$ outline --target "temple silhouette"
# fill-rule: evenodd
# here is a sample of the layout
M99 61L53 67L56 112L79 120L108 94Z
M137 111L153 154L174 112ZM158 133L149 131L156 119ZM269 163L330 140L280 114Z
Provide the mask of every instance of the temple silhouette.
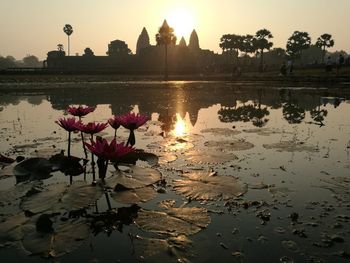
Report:
M150 37L145 27L144 27L139 35L136 46L136 54L133 55L126 42L117 39L110 42L105 56L95 56L93 52L90 48L86 48L83 55L71 56L67 56L64 50L56 50L48 52L47 59L44 66L50 71L65 72L110 72L124 74L159 74L163 72L164 68L164 46L151 45L150 41ZM168 45L168 70L170 74L186 74L212 72L226 62L222 55L217 54L212 51L201 48L196 30L193 30L190 36L188 46L183 36L177 44L172 44Z

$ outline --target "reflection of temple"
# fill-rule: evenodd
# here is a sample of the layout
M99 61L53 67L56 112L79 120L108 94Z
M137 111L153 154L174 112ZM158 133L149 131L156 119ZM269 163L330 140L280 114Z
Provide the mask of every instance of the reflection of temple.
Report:
M134 74L139 73L161 73L164 67L164 58L165 54L163 46L151 45L149 36L146 28L143 28L141 33L138 38L136 48L136 55L132 54L126 43L120 40L113 40L108 46L107 56L95 56L91 50L87 48L82 56L66 56L64 51L52 51L48 52L47 63L47 68L52 71L71 72L105 72L128 73ZM177 45L173 44L168 46L168 69L170 73L176 74L204 72L210 70L212 71L219 66L224 60L221 55L216 54L209 50L205 50L200 48L197 32L194 29L189 40L188 46L183 36ZM91 52L86 53L87 49Z
M88 87L78 87L62 89L50 89L37 94L51 102L53 109L64 110L71 104L84 104L94 106L101 104L110 105L111 114L122 114L129 111L137 104L141 113L147 114L158 113L160 121L172 123L177 113L184 119L187 113L192 126L196 124L199 110L214 105L222 105L218 116L223 122L250 121L257 126L263 126L269 116L268 110L283 108L286 122L297 123L304 120L306 112L310 112L310 116L316 121L320 122L327 117L324 108L327 104L335 107L344 101L336 98L350 98L350 93L346 90L331 90L327 91L311 90L286 90L253 88L241 87L224 83L148 83L131 84L127 83L110 84L92 84ZM3 105L10 103L15 104L17 99L22 99L17 92L16 96L5 95L2 101Z

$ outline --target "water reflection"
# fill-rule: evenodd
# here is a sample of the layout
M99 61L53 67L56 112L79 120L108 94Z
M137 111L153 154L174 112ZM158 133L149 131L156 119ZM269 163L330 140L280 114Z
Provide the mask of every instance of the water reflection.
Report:
M185 122L178 113L177 115L176 113L176 120L173 131L172 131L174 136L179 137L181 137L188 133L188 128L185 123Z

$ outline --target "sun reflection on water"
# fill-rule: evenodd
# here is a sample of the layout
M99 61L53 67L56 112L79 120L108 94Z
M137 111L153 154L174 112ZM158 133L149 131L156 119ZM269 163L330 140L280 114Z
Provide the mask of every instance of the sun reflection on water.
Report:
M177 137L181 137L187 134L188 132L188 128L185 122L177 112L176 117L176 123L175 123L173 131L172 130L173 135Z

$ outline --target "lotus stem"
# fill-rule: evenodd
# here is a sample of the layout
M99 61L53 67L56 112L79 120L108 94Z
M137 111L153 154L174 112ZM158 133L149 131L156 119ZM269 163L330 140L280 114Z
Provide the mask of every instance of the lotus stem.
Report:
M88 157L86 148L84 142L84 136L82 131L80 131L81 135L82 142L83 146L84 153L85 155L85 159L89 158ZM81 117L79 117L79 121L81 121Z
M117 133L117 129L115 129L114 134L114 138L116 141Z
M130 130L130 132L128 140L126 144L126 146L129 146L129 144L132 146L134 146L136 142L135 133L134 135L134 130Z
M68 135L68 157L70 157L70 153L71 143L71 133L69 130Z
M111 204L110 201L109 196L107 191L105 191L105 195L107 203L108 209L108 210L112 210Z
M93 181L94 183L96 179L95 168L94 154L91 152L91 159L92 159L91 163L92 169ZM91 134L91 141L93 141L93 134Z

